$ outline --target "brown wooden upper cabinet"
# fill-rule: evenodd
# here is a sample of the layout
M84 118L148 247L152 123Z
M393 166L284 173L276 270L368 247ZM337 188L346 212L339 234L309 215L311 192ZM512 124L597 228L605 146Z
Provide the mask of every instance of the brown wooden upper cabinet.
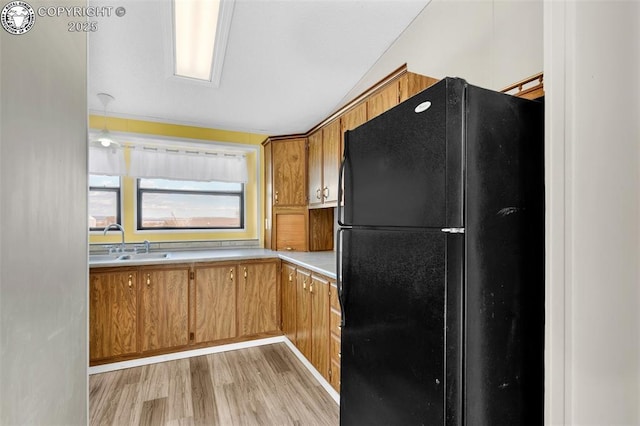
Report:
M307 156L306 149L307 138L296 138L292 139L275 140L271 142L272 169L273 177L273 205L278 207L289 206L307 206L307 177L306 160Z
M341 117L340 152L341 158L344 151L344 133L349 130L352 130L359 126L363 124L367 121L367 102L363 102L348 111Z
M304 134L272 137L263 144L265 148L265 189L266 195L264 239L265 247L278 250L306 251L333 250L333 212L338 203L339 170L344 148L344 132L355 128L395 106L439 80L409 72L404 65L332 115Z
M327 207L334 207L337 205L338 181L338 175L341 153L341 123L338 118L310 135L308 140L309 144L308 157L309 182L308 191L310 208Z
M370 120L385 112L437 82L437 79L413 73L407 72L385 85L368 97L366 101L367 107L367 120Z
M367 119L370 120L399 104L400 85L398 80L396 80L391 82L370 96L367 100Z
M399 80L399 84L398 88L399 92L399 103L403 102L418 93L438 82L440 80L430 77L413 73L405 73Z

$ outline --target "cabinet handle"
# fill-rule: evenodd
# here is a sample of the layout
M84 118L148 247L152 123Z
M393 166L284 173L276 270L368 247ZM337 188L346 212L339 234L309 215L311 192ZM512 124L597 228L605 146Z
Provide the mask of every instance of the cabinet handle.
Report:
M128 279L128 287L131 288L132 286L132 274L129 274Z
M233 281L234 277L234 271L232 267L230 270L230 280Z
M313 293L313 282L312 282L309 287L309 290L312 295Z
M293 273L289 273L289 281L290 283L293 282Z
M244 269L244 278L246 279L248 275L247 270L247 268L246 267L242 268Z
M278 201L278 198L279 192L277 191L275 191L275 202L277 205Z
M303 278L303 290L306 290L306 278L307 277Z
M149 288L151 282L150 278L150 274L147 274L147 278L146 283Z
M323 191L323 197L326 198L324 199L329 198L329 189L328 187L324 187L322 193Z
M322 199L321 190L319 187L316 192L316 198L318 199Z

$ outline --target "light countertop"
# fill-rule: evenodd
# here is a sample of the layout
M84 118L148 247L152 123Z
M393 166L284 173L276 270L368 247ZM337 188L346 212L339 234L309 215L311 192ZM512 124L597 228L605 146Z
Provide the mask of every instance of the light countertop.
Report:
M323 251L321 252L274 252L283 260L303 267L312 271L320 273L330 278L335 279L337 266L336 259L336 251Z
M182 251L153 252L149 254L132 255L130 259L118 260L119 255L90 255L89 262L89 268L137 266L144 265L157 265L177 263L205 262L214 261L240 261L254 259L279 258L285 261L289 262L334 279L336 278L336 252L332 251L316 252L286 252L252 248L237 248L231 249L194 250ZM166 253L167 257L160 257Z

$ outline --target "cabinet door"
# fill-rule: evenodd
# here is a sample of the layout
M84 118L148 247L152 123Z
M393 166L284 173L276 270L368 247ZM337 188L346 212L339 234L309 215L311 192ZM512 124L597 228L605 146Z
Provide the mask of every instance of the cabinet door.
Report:
M236 288L235 283L236 277L235 266L204 266L195 268L195 333L194 337L195 343L201 343L236 337Z
M329 381L335 390L339 392L340 390L340 356L339 352L341 335L341 310L338 298L337 287L335 282L330 282L330 292L329 296L330 302L330 341L329 346L330 360Z
M90 305L89 309L90 349L90 360L95 360L136 353L137 349L137 274L135 270L118 272L90 272Z
M311 302L311 322L312 326L311 331L311 362L318 371L329 381L329 351L330 335L329 314L330 310L329 293L329 281L320 277L313 275L310 284L309 291Z
M281 281L281 291L282 297L281 301L282 319L282 330L284 335L292 342L296 345L296 268L292 265L284 263L282 264Z
M367 100L368 120L370 120L395 106L399 104L399 83L397 80L390 83L382 89L374 94Z
M399 79L399 86L400 94L399 101L402 102L438 82L437 79L408 72Z
M307 187L306 152L306 138L275 141L272 142L273 178L273 204L279 206L307 206L307 201L306 192Z
M367 102L363 102L358 105L347 112L341 117L341 125L340 146L339 153L341 158L343 157L344 147L344 132L354 129L367 121Z
M308 139L308 183L309 205L312 206L321 206L323 202L323 130L321 129L310 135Z
M275 250L300 251L308 251L308 213L306 207L302 209L298 208L294 209L285 208L285 209L280 208L274 212Z
M171 269L159 268L140 268L142 306L142 348L143 352L183 346L188 344L188 302L189 268L185 266Z
M331 377L329 381L334 389L338 392L340 392L341 376L340 351L340 340L336 336L332 334L330 338L330 351L331 355L330 368L329 376Z
M335 120L323 128L323 177L322 196L324 204L329 204L336 205L338 193L338 177L341 153L340 148L340 131L341 125L340 120Z
M311 283L310 273L304 270L298 269L296 275L296 346L307 359L311 359L312 346L311 329L311 299L309 291L309 287Z
M277 308L277 262L269 262L267 263L243 263L238 266L239 281L238 286L239 331L242 336L254 335L256 334L277 331L279 327Z

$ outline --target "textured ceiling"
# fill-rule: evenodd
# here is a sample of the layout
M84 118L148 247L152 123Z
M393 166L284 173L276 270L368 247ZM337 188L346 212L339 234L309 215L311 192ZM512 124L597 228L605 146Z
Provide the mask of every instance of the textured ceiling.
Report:
M90 1L90 6L122 6L126 8L125 16L98 18L98 31L89 35L89 108L91 113L102 114L103 108L95 95L100 92L110 93L116 99L108 106L108 115L153 120L272 135L305 132L348 100L344 98L426 5L429 0L277 0L236 0L234 8L222 77L218 88L171 77L171 4L170 0L112 1Z

